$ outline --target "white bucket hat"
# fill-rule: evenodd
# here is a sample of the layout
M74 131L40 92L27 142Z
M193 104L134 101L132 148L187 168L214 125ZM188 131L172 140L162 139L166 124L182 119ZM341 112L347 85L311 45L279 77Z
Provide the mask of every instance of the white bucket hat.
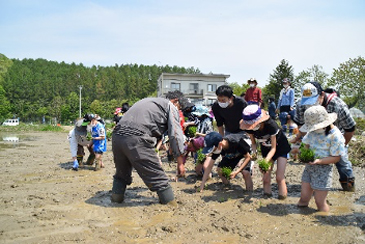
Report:
M305 111L304 116L305 123L300 129L301 132L309 132L324 128L330 125L337 120L337 114L335 113L328 113L324 107L319 105L315 106L313 106L309 108Z

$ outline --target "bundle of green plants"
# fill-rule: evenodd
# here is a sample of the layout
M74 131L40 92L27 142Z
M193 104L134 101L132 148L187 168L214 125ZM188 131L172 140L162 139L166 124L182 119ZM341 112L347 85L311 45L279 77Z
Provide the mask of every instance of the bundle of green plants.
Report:
M107 140L111 140L113 131L112 129L107 129L106 134Z
M192 126L188 126L185 131L185 135L190 138L196 137L195 136L197 131L197 127L194 125L190 125Z
M91 141L92 140L92 136L90 132L88 132L87 135L87 137L86 137L88 141Z
M222 170L222 174L228 181L230 178L230 174L232 173L232 169L228 167L223 167Z
M259 168L264 172L267 172L270 168L272 165L272 163L267 161L268 160L262 159L258 161Z
M313 162L315 159L315 154L314 150L311 149L304 146L302 147L300 147L299 158L300 161L304 163L306 163Z
M196 164L203 164L206 158L206 155L202 153L202 149L200 149L196 152L197 154Z

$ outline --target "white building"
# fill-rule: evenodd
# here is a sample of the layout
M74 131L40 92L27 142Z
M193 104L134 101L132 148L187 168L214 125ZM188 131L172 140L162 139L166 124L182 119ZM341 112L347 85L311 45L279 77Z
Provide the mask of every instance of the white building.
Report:
M220 86L226 84L226 79L230 77L230 75L216 74L188 74L166 73L162 73L158 79L158 96L164 96L167 92L177 90L181 91L190 101L197 105L197 104L210 105L214 103L216 99L215 90Z

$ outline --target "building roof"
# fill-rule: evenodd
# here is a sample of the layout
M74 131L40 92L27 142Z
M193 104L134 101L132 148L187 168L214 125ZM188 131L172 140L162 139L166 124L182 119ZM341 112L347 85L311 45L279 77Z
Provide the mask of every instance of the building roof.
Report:
M162 73L159 78L159 79L163 76L175 76L192 77L221 77L226 79L230 77L230 75L220 74L191 74L175 73Z

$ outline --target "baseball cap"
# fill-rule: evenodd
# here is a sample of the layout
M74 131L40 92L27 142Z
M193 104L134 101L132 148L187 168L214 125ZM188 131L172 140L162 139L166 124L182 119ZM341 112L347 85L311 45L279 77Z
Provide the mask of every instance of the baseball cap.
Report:
M114 115L118 114L122 112L122 108L118 107L118 109L117 107L114 113Z
M318 98L322 91L322 89L321 85L317 82L308 82L310 83L306 83L302 88L301 92L302 96L301 101L301 105L311 105L315 104L318 99Z
M212 152L215 146L216 147L217 147L219 143L223 140L223 137L217 132L212 132L208 134L204 137L204 147L202 151L203 154L208 154Z

